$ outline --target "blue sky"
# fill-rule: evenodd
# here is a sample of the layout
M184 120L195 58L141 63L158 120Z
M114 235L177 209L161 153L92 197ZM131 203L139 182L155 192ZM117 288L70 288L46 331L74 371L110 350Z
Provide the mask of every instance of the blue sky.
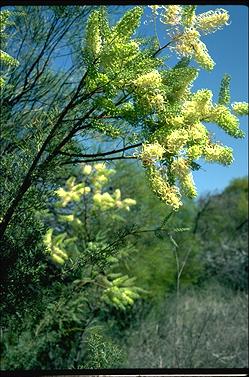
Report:
M211 9L222 8L227 10L230 15L230 25L212 34L202 37L203 42L206 44L210 54L216 64L213 70L208 72L201 69L198 77L193 86L193 91L203 88L212 89L215 101L218 97L220 82L225 72L232 76L231 87L231 102L236 101L248 101L248 7L239 5L222 6L197 6L197 14L205 12ZM202 169L193 173L199 195L209 191L221 191L234 178L240 177L248 175L248 117L241 117L241 127L246 134L245 139L235 139L226 134L225 132L214 125L208 125L209 130L214 132L217 140L221 141L225 145L232 147L234 151L234 163L227 167L217 164L211 164L201 160ZM162 45L167 43L166 25L164 25L159 22L157 26L159 39ZM154 24L147 24L141 28L146 34L150 32L153 33ZM171 53L172 57L167 61L170 66L175 64L177 58Z

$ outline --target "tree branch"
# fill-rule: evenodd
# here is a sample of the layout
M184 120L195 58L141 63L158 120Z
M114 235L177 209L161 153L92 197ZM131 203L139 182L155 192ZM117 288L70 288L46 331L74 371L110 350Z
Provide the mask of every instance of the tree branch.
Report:
M176 36L169 42L163 46L159 48L156 51L152 56L152 57L156 57L156 55L157 55L163 50L169 46L171 44L181 37L183 33L180 34Z
M62 163L60 164L63 165L73 164L80 163L88 163L92 162L107 161L117 160L126 159L137 159L137 157L135 156L117 156L119 157L102 158L81 160L69 160Z
M68 103L61 112L58 118L50 132L44 141L40 149L33 160L33 161L25 176L21 185L18 189L16 194L14 198L3 217L2 221L0 224L0 241L3 237L6 229L10 222L15 211L23 197L30 187L33 181L32 176L39 162L41 157L46 149L48 145L53 138L56 132L62 121L67 114L69 110L73 109L75 106L75 101L77 98L84 82L88 74L88 69L82 77L79 83L77 88ZM47 163L52 159L50 155L45 161L42 165L43 167Z
M114 154L138 147L142 145L142 142L139 143L118 149L104 152L102 152L94 154L72 154L65 152L59 152L59 154L71 157L82 158L92 158L101 156L105 156L109 155Z

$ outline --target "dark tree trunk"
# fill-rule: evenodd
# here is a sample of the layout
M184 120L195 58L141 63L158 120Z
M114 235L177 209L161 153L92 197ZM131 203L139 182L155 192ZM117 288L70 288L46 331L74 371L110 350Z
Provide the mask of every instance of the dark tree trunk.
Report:
M5 214L1 223L0 224L0 240L2 240L5 232L8 226L11 221L12 217L18 206L24 195L30 187L32 182L32 181L29 175L27 175L19 189L14 199Z

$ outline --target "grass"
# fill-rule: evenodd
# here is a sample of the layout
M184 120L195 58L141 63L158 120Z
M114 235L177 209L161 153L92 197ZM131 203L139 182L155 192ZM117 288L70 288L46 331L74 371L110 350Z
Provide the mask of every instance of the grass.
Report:
M129 329L126 334L126 345L128 356L125 367L135 368L248 368L248 298L245 292L237 292L213 282L212 284L203 288L190 288L186 290L181 290L177 302L176 295L168 296L165 300L157 309L153 308L140 325ZM178 317L174 314L178 305Z

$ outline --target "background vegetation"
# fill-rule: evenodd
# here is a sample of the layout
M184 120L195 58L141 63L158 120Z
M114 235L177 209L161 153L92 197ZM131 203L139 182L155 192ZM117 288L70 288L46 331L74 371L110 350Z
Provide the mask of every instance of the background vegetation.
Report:
M117 224L113 227L111 218L105 217L105 229L116 232L112 237L105 234L104 242L111 242L110 238L118 241L111 255L120 255L117 262L98 265L100 261L95 257L91 267L113 273L117 272L136 278L134 285L144 289L133 305L122 310L101 300L101 294L94 285L88 284L83 276L89 276L88 263L83 262L65 273L64 267L58 267L45 255L43 243L31 242L22 251L22 258L12 266L7 259L1 276L5 278L2 316L4 325L2 336L4 350L1 361L4 369L38 369L133 367L197 368L208 367L247 367L247 303L248 297L247 218L248 178L234 180L221 194L212 194L195 202L188 202L181 211L171 217L167 226L178 246L171 243L168 232L156 231L169 211L148 189L144 174L132 164L117 167L117 174L112 176L111 187L116 187L117 182L122 183L123 195L135 198L138 204L123 212L120 227L124 230L124 224L129 224L124 241L120 243L120 236ZM180 265L184 264L178 287L176 255L173 247L177 250ZM104 230L101 222L95 225L95 235ZM181 228L188 223L189 230L178 232L173 231ZM101 248L103 237L96 244Z

